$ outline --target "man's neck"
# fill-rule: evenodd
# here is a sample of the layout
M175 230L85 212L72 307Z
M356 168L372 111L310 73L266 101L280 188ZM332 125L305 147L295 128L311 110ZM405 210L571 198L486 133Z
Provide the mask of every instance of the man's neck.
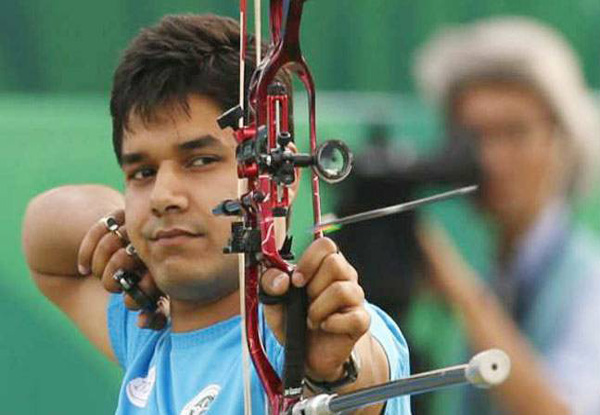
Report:
M171 299L170 309L173 332L187 332L204 328L228 319L240 313L239 298L239 291L236 291L212 303L200 303L196 302Z

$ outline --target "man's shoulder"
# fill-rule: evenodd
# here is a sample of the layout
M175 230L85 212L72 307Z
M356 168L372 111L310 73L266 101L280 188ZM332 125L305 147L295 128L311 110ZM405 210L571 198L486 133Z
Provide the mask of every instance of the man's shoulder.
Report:
M126 368L134 357L145 349L152 348L158 341L160 337L164 336L168 329L154 330L141 328L137 326L137 312L126 309L122 294L111 294L108 302L107 311L107 323L111 347L121 367Z

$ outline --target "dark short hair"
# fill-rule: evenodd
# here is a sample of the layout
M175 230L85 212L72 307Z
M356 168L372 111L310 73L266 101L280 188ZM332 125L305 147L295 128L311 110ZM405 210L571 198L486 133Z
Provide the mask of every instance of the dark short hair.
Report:
M170 15L163 18L154 26L143 29L132 41L121 57L120 62L114 74L110 105L113 128L113 145L117 160L121 162L122 141L132 114L140 117L143 122L151 122L157 119L158 113L167 105L175 104L185 111L189 111L187 99L191 95L196 94L206 96L214 100L221 110L225 111L237 105L239 100L239 52L240 32L238 23L233 19L210 14L204 15L188 15ZM246 73L246 89L255 68L255 43L250 36L247 43Z

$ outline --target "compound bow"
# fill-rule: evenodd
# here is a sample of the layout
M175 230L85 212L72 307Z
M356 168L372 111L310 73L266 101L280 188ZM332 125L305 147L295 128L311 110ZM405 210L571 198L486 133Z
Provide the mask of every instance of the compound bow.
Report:
M258 306L258 279L261 266L277 268L291 276L294 266L287 261L291 258L291 238L287 239L283 248L279 251L275 229L275 218L287 217L290 207L289 186L296 180L295 169L299 167L312 167L313 220L316 225L320 222L319 178L331 182L341 181L349 173L351 165L351 153L341 141L331 141L317 147L315 113L315 91L312 76L300 50L299 31L304 1L272 0L270 6L271 45L264 59L259 63L250 81L249 91L241 96L240 105L223 114L219 121L221 128L231 127L236 131L238 170L238 178L247 180L247 186L239 194L239 200L226 200L213 211L217 214L242 216L243 220L232 225L232 236L225 252L242 254L240 261L244 266L242 309L248 350L267 395L271 414L275 415L289 410L300 398L303 390L306 319L306 295L304 289L292 287L286 298L286 348L283 379L279 378L266 356L259 337ZM299 154L291 151L288 146L294 139L291 127L289 93L277 76L283 71L294 73L302 82L307 92L309 109L310 154ZM241 1L241 13L240 80L242 85L246 56L246 1ZM323 236L320 230L314 232L315 239ZM257 55L261 47L257 44Z

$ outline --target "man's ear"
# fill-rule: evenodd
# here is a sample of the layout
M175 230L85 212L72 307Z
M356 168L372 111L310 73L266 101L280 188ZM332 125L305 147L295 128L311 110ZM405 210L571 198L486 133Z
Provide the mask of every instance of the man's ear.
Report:
M302 168L295 168L295 180L289 188L289 193L290 203L293 203L298 192L299 187L300 183ZM287 147L291 151L296 154L298 150L294 142L290 142Z

